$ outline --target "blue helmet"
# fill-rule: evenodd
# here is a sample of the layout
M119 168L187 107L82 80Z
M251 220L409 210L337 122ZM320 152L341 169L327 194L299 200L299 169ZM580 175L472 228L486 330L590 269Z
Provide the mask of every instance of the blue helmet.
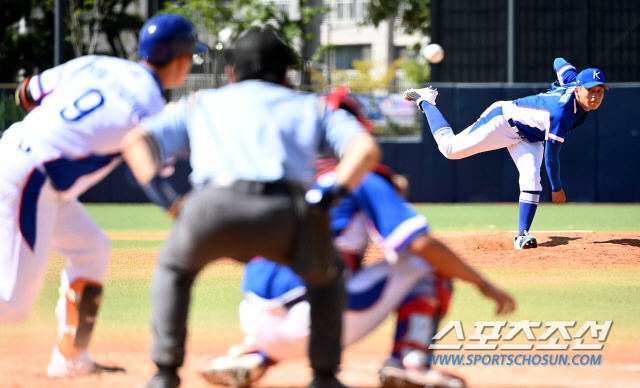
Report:
M158 65L166 64L175 58L185 54L204 54L208 49L206 45L198 41L196 29L194 25L187 19L181 15L173 14L159 14L149 19L143 26L139 35L139 42L138 53L139 59Z

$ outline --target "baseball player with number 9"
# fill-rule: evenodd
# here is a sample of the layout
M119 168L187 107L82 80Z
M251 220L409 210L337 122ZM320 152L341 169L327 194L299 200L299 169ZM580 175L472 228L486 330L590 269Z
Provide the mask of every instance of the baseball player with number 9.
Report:
M43 283L50 249L60 254L67 260L61 274L60 296L56 309L58 336L47 371L53 378L123 370L99 365L92 360L87 349L101 300L103 280L107 272L112 244L79 202L78 196L106 176L120 161L120 143L124 135L143 119L160 111L165 104L161 89L181 86L192 66L193 54L205 52L206 46L198 42L194 25L182 16L167 14L154 17L143 26L139 41L140 63L107 56L84 56L25 79L16 90L16 102L29 112L23 121L12 125L0 139L0 279L0 325L19 323L29 316Z
M560 179L559 152L569 132L582 124L588 111L597 110L603 99L605 89L609 89L605 82L604 74L597 69L590 68L577 73L575 67L562 58L555 58L554 69L558 79L548 92L511 101L498 101L485 110L477 121L456 136L447 121L436 107L435 101L438 91L431 87L404 92L405 100L414 101L425 114L433 135L442 154L449 159L460 159L482 152L503 148L507 148L520 173L519 183L520 187L518 236L514 239L514 248L519 249L537 248L537 241L529 233L537 207L541 190L540 169L544 158L553 193L552 200L557 204L565 202L566 198Z

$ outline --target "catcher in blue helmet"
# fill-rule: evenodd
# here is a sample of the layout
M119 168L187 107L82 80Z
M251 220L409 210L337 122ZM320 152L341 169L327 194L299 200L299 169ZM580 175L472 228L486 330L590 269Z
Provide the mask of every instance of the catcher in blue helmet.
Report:
M58 323L58 333L46 371L49 377L68 378L90 374L121 371L119 367L107 367L95 362L87 350L102 298L102 290L110 259L111 242L78 201L79 196L110 173L121 161L121 139L140 121L161 111L166 103L161 90L181 86L192 66L194 54L204 52L206 47L197 41L195 25L180 15L162 14L151 18L144 26L140 34L140 62L107 56L93 55L83 56L22 80L16 92L16 102L28 112L24 120L11 126L0 139L0 213L7 215L0 220L0 294L0 325L16 324L27 319L35 303L45 276L50 250L58 252L65 258L66 264L61 273L60 295L55 310Z

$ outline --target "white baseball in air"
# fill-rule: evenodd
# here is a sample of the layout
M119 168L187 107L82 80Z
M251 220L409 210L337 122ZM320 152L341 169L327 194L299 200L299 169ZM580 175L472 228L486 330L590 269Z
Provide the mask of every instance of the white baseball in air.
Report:
M431 63L438 63L442 61L444 57L444 50L439 44L433 43L426 46L423 50L423 54L426 59Z

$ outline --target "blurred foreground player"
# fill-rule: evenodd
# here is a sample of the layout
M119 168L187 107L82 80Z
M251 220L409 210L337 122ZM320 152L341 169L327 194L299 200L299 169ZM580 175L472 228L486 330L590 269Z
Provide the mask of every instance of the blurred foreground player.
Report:
M339 197L355 186L380 158L380 150L370 134L350 115L342 110L329 111L320 104L317 95L299 93L287 87L286 70L296 60L293 51L271 29L252 29L238 39L230 53L228 71L231 84L215 90L203 90L174 104L130 133L123 141L123 155L136 178L153 201L177 216L172 232L160 252L152 286L152 320L153 334L152 359L159 369L146 387L177 387L180 383L177 371L184 361L188 309L192 284L199 273L207 264L221 257L229 257L245 263L259 254L289 266L308 282L307 291L311 313L311 334L309 356L314 375L310 386L314 388L338 388L343 386L335 377L340 364L342 316L344 289L341 261L331 244L327 208ZM168 182L158 175L164 161L174 157L190 158L192 191L180 202ZM311 191L315 154L326 151L340 158L334 180Z
M124 135L143 119L160 111L166 103L161 93L163 88L180 87L192 66L192 56L207 47L198 42L194 25L182 16L166 14L151 18L141 29L139 44L140 63L112 57L98 56L83 56L24 80L16 92L16 102L29 112L23 121L10 126L0 141L0 249L0 324L12 324L26 319L30 313L43 283L50 249L62 255L67 261L61 275L60 298L57 305L58 337L47 371L48 376L65 377L122 370L104 367L92 361L87 350L102 296L102 286L108 267L112 244L79 202L77 197L103 178L120 163L120 143Z

